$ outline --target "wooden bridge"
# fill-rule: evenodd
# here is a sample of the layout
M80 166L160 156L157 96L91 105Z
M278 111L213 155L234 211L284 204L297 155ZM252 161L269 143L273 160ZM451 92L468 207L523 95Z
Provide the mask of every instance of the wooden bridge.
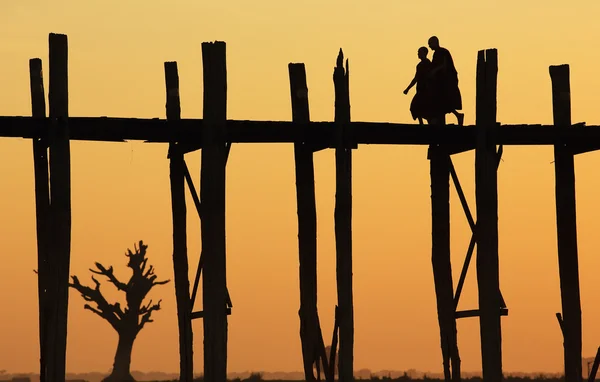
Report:
M49 34L49 117L46 112L41 59L30 59L32 117L0 117L0 136L33 140L38 254L41 369L42 381L64 381L65 373L70 247L71 241L70 140L121 142L131 140L169 144L170 175L173 218L173 255L179 331L181 381L192 381L193 357L192 319L202 318L204 327L204 373L206 381L225 382L227 367L227 317L233 310L226 282L225 195L225 168L232 143L293 143L295 151L300 274L300 331L306 380L315 380L313 365L322 362L327 380L332 379L336 352L327 358L316 305L316 218L313 152L325 149L335 149L336 173L335 225L338 302L332 346L336 350L339 336L339 380L352 381L354 336L352 274L352 150L364 144L429 145L432 209L432 260L445 380L460 381L460 360L457 343L456 318L477 316L480 320L483 377L490 382L502 380L501 316L509 314L499 287L497 173L504 145L554 145L555 155L557 229L566 381L581 381L582 335L575 208L574 155L600 149L600 127L571 122L569 65L549 66L553 97L554 125L500 125L496 119L498 57L495 48L477 52L476 124L472 126L438 125L423 126L387 123L350 122L348 62L340 50L333 76L335 91L335 122L310 122L305 64L289 64L292 122L227 120L226 43L202 43L204 90L203 119L180 119L178 64L165 62L166 119L92 118L69 117L68 96L68 47L66 35ZM454 184L473 234L455 291L451 272L449 209L450 177ZM185 190L187 183L201 221L202 254L191 289L188 271ZM466 201L450 156L475 149L476 221ZM467 270L477 244L476 266L480 308L469 311L456 311ZM202 149L200 193L196 193L184 159L184 153ZM202 275L203 311L192 311Z

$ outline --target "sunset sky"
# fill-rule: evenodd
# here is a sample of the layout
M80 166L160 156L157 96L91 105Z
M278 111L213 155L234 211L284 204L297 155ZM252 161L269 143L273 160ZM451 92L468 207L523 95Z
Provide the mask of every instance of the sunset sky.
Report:
M414 75L418 49L433 34L452 52L459 74L466 124L474 124L476 55L479 49L498 48L498 122L552 124L550 65L571 64L572 121L600 125L598 60L599 56L598 0L431 1L385 0L372 1L310 0L295 2L284 0L223 1L95 0L0 0L0 116L29 116L30 110L28 59L42 58L47 92L48 86L48 33L67 33L69 45L69 88L70 116L165 117L164 61L178 61L183 118L202 118L202 42L218 40L227 42L228 110L229 119L292 120L287 63L306 63L311 120L333 120L334 107L332 73L340 46L350 61L350 92L353 121L413 122L408 108L413 94L401 94ZM362 146L354 152L353 201L355 368L442 371L431 258L430 182L425 146ZM302 371L298 313L299 299L296 198L292 144L233 145L227 170L227 277L234 308L229 321L229 371ZM553 148L507 147L498 174L501 289L510 313L502 319L504 371L557 372L563 369L562 338L554 313L561 311L556 244ZM148 255L159 277L173 279L172 236L167 146L158 144L72 142L71 147L73 216L71 273L90 284L89 269L97 261L114 266L121 279L129 278L123 253L141 238L149 245ZM0 368L11 372L39 370L34 185L31 141L0 138L0 252L4 261L0 269ZM578 225L584 356L593 356L600 343L599 267L597 226L600 153L587 153L576 158ZM335 187L334 154L330 149L315 154L318 222L319 312L326 342L331 336L336 298L333 219ZM70 292L67 368L68 372L107 371L112 365L117 336L108 324L87 310L79 293ZM133 352L132 369L146 371L179 371L174 284L155 288L149 297L163 300L162 309L139 335ZM451 190L453 274L456 285L471 233L455 192ZM458 332L463 371L481 371L478 319L459 319ZM453 160L474 213L474 152L457 155ZM191 278L195 273L200 250L199 222L188 194L188 243ZM459 309L477 309L475 266L469 272ZM202 322L195 320L195 371L202 371ZM200 153L185 156L194 180L199 187Z

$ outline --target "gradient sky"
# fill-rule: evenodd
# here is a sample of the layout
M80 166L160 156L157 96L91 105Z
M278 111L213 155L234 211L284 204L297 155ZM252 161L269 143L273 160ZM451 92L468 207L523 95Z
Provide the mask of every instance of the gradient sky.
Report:
M70 110L72 116L165 117L164 61L178 60L183 118L202 117L202 41L227 41L228 91L228 119L291 120L287 63L306 63L312 120L333 120L333 66L340 46L350 61L352 120L410 122L410 97L401 93L414 75L417 49L434 33L452 53L458 70L467 125L474 123L476 54L479 49L499 49L498 120L503 123L552 123L550 65L570 63L573 121L600 124L596 89L600 88L597 17L600 1L527 0L446 2L306 0L301 2L275 0L233 1L63 0L0 0L0 115L30 115L28 59L41 57L47 89L49 32L68 34ZM354 225L355 368L442 371L430 254L431 236L429 173L425 147L362 146L354 154ZM234 306L229 328L229 370L298 371L302 369L298 315L299 299L297 237L293 145L233 145L228 165L227 214L228 284ZM503 319L503 359L505 371L562 371L562 337L554 315L561 310L556 247L553 148L507 147L499 171L500 285L511 314ZM90 283L88 268L96 261L114 265L122 280L127 278L125 251L141 238L149 244L149 257L159 276L173 279L167 146L138 143L71 143L73 232L71 273ZM31 372L38 369L35 216L31 141L4 138L0 142L0 233L0 251L4 259L0 272L0 369ZM576 157L578 224L584 356L592 356L600 344L600 315L598 273L597 194L600 153L589 153ZM319 310L325 338L330 338L336 299L333 220L335 172L333 150L315 154L319 241ZM107 371L112 365L117 336L111 327L84 308L80 294L70 293L67 371ZM178 338L173 283L155 289L150 297L163 300L163 308L139 336L134 349L132 369L178 371ZM452 190L452 260L456 283L471 234L456 194ZM464 371L481 370L478 319L459 320L459 343ZM454 161L469 201L474 209L474 153L456 155ZM200 251L199 224L188 196L190 271L192 277ZM477 308L475 268L470 271L459 309ZM202 323L194 321L196 371L202 371ZM199 152L186 155L195 183L199 184Z

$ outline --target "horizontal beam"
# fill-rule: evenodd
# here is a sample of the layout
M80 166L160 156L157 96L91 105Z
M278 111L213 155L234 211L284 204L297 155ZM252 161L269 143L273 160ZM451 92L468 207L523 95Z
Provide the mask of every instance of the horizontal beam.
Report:
M151 142L172 142L201 143L202 119L184 119L177 121L169 121L161 119L112 118L106 117L70 117L68 121L71 140L118 142L132 140ZM422 126L411 124L360 122L350 122L349 138L353 143L364 144L419 145L442 144L447 145L450 152L459 152L475 146L475 126ZM226 141L236 143L282 143L307 142L319 147L335 147L335 122L319 122L299 123L280 121L257 121L227 120ZM496 130L497 144L508 145L542 145L569 144L574 146L574 150L579 150L590 142L600 142L600 126L506 125L497 125L489 127ZM0 137L27 138L44 138L53 122L49 118L37 119L30 117L0 117Z
M455 318L457 319L461 318L478 317L480 316L480 312L477 308L473 310L457 311L455 313ZM499 308L500 312L500 316L507 316L508 314L508 309L506 308Z
M202 311L191 312L191 319L203 318L204 316L204 312ZM231 315L232 309L229 307L226 308L226 313L227 315Z

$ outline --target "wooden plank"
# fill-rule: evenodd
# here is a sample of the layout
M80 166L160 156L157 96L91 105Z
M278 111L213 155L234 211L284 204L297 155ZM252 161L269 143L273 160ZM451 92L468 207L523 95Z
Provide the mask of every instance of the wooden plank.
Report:
M452 273L450 255L450 175L451 163L450 156L444 148L431 145L430 151L431 202L432 212L432 254L431 258L433 271L441 346L445 382L460 378L460 361L457 343L456 321L454 317L453 288ZM450 364L452 358L452 369Z
M193 334L191 322L191 310L188 271L187 238L187 214L185 198L185 184L184 155L178 142L169 143L170 163L170 175L173 233L173 260L179 335L180 373L180 381L193 382ZM168 120L178 120L181 116L178 69L176 62L164 62L166 90L166 115Z
M197 311L191 313L191 319L205 318L204 317L204 311ZM225 314L227 315L231 315L232 310L230 310L232 309L228 307L226 308L225 309Z
M479 295L480 324L483 379L490 382L501 382L502 375L501 327L499 309L501 304L499 290L498 233L498 210L497 187L496 145L495 128L484 127L494 125L496 121L497 52L494 48L484 51L480 51L478 55L477 70L476 123L482 125L478 130L475 162L476 166L475 181L476 185L477 233L477 275Z
M49 155L50 183L51 234L49 260L49 286L52 290L50 304L53 310L48 323L50 330L47 346L47 358L48 362L47 377L49 381L64 382L66 375L67 322L68 314L68 291L70 260L71 232L71 205L70 152L69 131L67 120L69 112L68 101L68 43L66 35L50 33L49 38L49 65L50 69L49 88L49 115L53 125L50 135Z
M335 106L335 122L337 123L335 160L336 164L336 189L334 218L336 246L336 263L338 306L339 332L339 381L344 382L353 381L354 329L352 269L352 144L348 138L349 133L346 127L350 120L349 79L348 59L344 68L343 62L343 53L340 49L334 70Z
M48 160L48 144L47 139L33 138L33 147L35 191L38 262L37 272L38 278L39 339L40 347L40 382L46 382L46 342L48 306L47 301L47 282L48 272L47 268L50 220L50 206ZM36 58L29 61L32 117L38 119L46 118L46 108L42 64L41 59Z
M204 378L209 381L218 382L226 382L227 375L227 317L225 310L227 300L226 277L225 194L226 133L225 135L227 102L226 45L223 41L212 43L202 43L204 94L203 114L205 125L202 130L201 175L200 199L203 203L201 225L202 252L204 257L203 291L204 317Z
M450 146L448 146L447 150L449 155L454 155L462 153L473 150L475 149L474 142L472 143L474 144L457 144Z
M471 310L457 311L455 314L456 319L465 318L476 317L480 317L480 310L476 309L475 310ZM499 308L499 315L502 316L508 316L508 309L506 308Z
M570 145L570 151L575 155L593 152L600 150L600 145L596 143L591 143L593 144L586 144Z
M121 142L131 140L140 140L151 143L166 143L174 141L202 142L202 132L204 123L202 119L185 119L170 122L162 119L114 118L101 117L71 117L69 120L70 140ZM449 148L451 154L467 151L475 147L475 126L465 126L458 128L449 128L430 125L425 129L417 125L376 122L350 122L347 128L352 133L348 135L352 144L420 145L443 144ZM309 141L316 148L334 148L335 122L311 122L304 124L287 121L261 121L229 120L227 124L226 141L236 143L293 143L297 141ZM568 126L538 125L503 125L494 127L497 137L496 143L506 145L551 145L562 143L585 145L594 140L600 140L600 126L584 126L573 129ZM25 138L46 137L51 124L48 119L42 123L30 117L0 117L0 137Z
M299 266L300 296L300 307L299 311L300 327L300 335L302 351L304 372L306 381L314 381L313 363L317 361L318 355L316 351L318 342L317 281L317 221L314 176L313 147L306 142L296 142L294 147L298 224ZM307 84L305 67L303 63L289 63L288 68L289 73L292 113L292 121L297 122L308 122L310 119Z
M565 145L554 145L555 165L556 207L559 270L564 332L564 356L565 378L566 382L582 381L581 361L582 357L582 326L578 262L575 190L574 157L572 151ZM549 67L552 86L553 114L554 122L558 124L571 124L570 84L568 64Z

